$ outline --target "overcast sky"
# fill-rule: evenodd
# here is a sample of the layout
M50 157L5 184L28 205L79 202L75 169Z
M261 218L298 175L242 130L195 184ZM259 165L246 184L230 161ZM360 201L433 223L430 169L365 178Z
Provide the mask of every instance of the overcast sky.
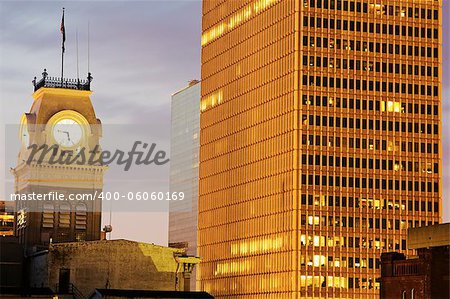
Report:
M61 8L66 7L65 23L67 36L65 61L65 77L76 78L76 33L78 29L80 77L85 77L87 70L87 30L89 21L90 33L90 69L94 78L92 86L94 92L92 99L97 115L104 124L146 124L149 129L148 134L168 149L170 134L170 95L184 87L190 79L200 78L201 1L195 1L44 1L0 1L0 125L19 122L22 113L28 111L32 102L32 78L41 74L45 66L50 76L60 76L60 63L61 37L60 32ZM125 238L163 244L167 244L167 213L113 213L114 238ZM450 67L449 36L449 2L444 0L444 80L443 112L444 220L449 222L450 196L450 100L449 71ZM4 180L4 173L1 169L0 179ZM4 155L1 145L0 158ZM0 133L0 142L5 143ZM3 165L8 168L14 165Z

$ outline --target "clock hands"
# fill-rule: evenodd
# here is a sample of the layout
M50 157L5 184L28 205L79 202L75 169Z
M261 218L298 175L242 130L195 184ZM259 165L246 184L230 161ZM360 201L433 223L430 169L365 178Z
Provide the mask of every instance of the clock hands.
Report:
M70 139L70 135L68 131L58 130L60 129L56 130L61 133L63 133L67 134L67 137L69 141Z
M67 131L59 130L59 129L56 131L67 134L68 136L69 134L69 132Z
M67 136L67 141L72 143L73 146L74 142L70 139L70 135L69 131L59 130L60 129L56 130L61 133L65 133Z
M73 120L63 119L56 123L53 130L55 139L61 146L66 147L70 147L74 146L79 143L82 136L82 130L80 125Z

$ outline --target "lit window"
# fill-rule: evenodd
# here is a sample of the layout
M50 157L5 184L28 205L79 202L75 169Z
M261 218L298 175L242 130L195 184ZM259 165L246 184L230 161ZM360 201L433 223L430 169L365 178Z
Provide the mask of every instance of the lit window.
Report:
M380 240L377 238L376 238L374 243L374 247L377 249L380 249Z
M375 199L374 201L374 205L375 209L380 209L380 200L379 199Z
M375 14L382 15L380 14L385 14L385 10L384 5L380 4L370 4L370 6L369 6L371 10L375 12Z
M334 267L335 267L339 268L340 266L340 258L338 257L336 257L334 263Z
M314 239L313 243L315 247L319 247L320 245L320 237L318 236L314 236L313 241Z
M318 216L309 216L308 219L308 224L311 225L319 225L320 219L320 217Z
M325 261L326 257L322 255L314 255L313 260L313 265L314 267L325 266Z
M400 16L402 17L406 17L406 9L407 8L403 7L402 8L400 11Z
M209 108L213 107L218 104L221 104L223 100L223 94L222 90L218 90L220 91L217 91L204 98L201 102L201 110L202 112Z
M306 236L305 235L301 235L300 237L300 241L301 245L306 245Z
M381 111L394 112L398 113L400 112L404 112L404 108L402 106L400 102L388 101L381 101Z
M246 6L229 17L229 19L211 28L203 33L201 37L201 45L203 46L212 41L220 37L227 31L231 30L245 21L246 21L254 14L258 14L269 8L273 4L280 0L257 0L252 3Z

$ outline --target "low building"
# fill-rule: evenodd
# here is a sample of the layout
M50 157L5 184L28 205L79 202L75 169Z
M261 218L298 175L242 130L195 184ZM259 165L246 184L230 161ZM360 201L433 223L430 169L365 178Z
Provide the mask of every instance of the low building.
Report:
M192 299L196 298L201 299L209 299L214 297L209 294L205 292L188 292L166 291L155 291L133 290L128 290L106 289L96 289L94 293L88 299L111 299L140 298L144 299L162 298L166 299L173 298L180 298L178 299L187 298Z
M450 298L450 278L449 274L450 262L450 223L417 228L408 230L408 248L417 250L417 256L412 258L406 258L404 254L395 252L383 253L381 256L381 283L380 298L426 299L437 298Z
M102 240L98 241L75 242L50 244L47 254L46 263L43 255L36 256L34 266L30 267L30 279L35 285L53 288L59 294L80 294L86 298L97 289L141 290L146 291L189 291L189 278L194 266L201 259L194 257L185 256L182 249L171 248L157 245L125 240ZM39 265L47 268L41 270ZM43 281L38 280L42 277Z
M27 260L24 254L24 248L17 237L13 236L0 236L0 298L16 299L25 298L54 299L54 291L47 287L44 287L40 284L34 284L34 288L28 286L29 281L27 281L28 266Z
M13 236L0 236L0 288L16 288L20 289L23 285L24 281L23 277L24 265L24 251L22 246L19 242L18 238Z

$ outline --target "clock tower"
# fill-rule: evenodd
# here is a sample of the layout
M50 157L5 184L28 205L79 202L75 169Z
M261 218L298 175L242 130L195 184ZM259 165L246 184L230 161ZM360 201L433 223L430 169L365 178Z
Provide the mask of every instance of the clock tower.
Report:
M46 248L50 243L99 240L101 225L101 201L98 196L103 186L103 177L106 167L101 161L100 139L102 135L101 122L96 116L90 97L91 93L90 86L92 79L90 72L86 80L74 80L49 77L45 69L40 81L33 80L34 87L33 100L30 110L21 117L20 136L22 144L18 157L18 165L11 171L15 178L16 208L17 213L16 234L29 252Z

